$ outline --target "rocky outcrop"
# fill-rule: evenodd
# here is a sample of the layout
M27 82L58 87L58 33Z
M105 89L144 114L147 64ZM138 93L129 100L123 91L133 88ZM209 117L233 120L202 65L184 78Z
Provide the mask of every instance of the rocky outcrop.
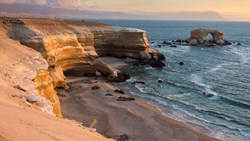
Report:
M191 34L189 39L187 39L187 42L188 44L196 46L197 45L207 46L222 45L227 45L231 44L231 43L223 39L223 37L224 33L220 31L216 30L202 29L198 29L191 31ZM210 40L206 40L206 35L207 37L210 33L212 35L212 39Z
M54 79L54 84L59 85L63 85L64 78L62 71L65 73L77 75L93 74L97 71L106 74L114 75L115 72L109 66L105 66L98 58L98 56L95 51L94 44L94 38L93 34L89 31L87 27L77 22L68 23L65 21L56 21L33 19L32 20L26 19L15 21L11 22L10 26L9 35L13 38L19 41L23 44L40 52L47 61L50 67L49 70L55 75L51 77Z
M59 87L66 87L65 82L65 74L76 75L82 76L88 74L95 74L99 72L105 76L112 76L115 80L117 76L121 82L120 74L119 76L115 69L101 61L98 55L103 56L109 55L117 57L128 57L138 59L147 62L153 62L151 56L158 56L159 52L152 50L147 42L146 32L141 30L115 27L112 26L94 23L54 20L42 19L13 19L7 18L2 21L4 27L7 32L6 34L11 38L20 42L21 44L40 52L45 60L44 63L48 65L44 68L36 71L36 75L32 79L35 85L27 85L30 86L34 86L39 95L49 100L52 105L54 113L59 117L61 117L60 108L60 104L54 88ZM124 76L122 80L130 77Z
M106 27L101 29L99 28L92 28L91 30L94 34L94 44L96 51L99 56L113 56L121 58L131 57L130 58L138 59L146 61L150 59L150 57L149 53L153 52L149 44L146 36L146 32L142 30L128 28L110 27Z

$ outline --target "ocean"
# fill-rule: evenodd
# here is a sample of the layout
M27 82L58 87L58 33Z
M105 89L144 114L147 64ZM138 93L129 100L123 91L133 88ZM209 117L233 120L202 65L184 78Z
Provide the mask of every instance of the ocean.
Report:
M138 80L146 82L146 84L134 84L127 82L133 93L144 98L159 108L164 115L179 121L183 122L198 131L225 141L250 141L250 22L210 22L188 21L163 21L109 20L90 20L93 21L105 23L117 26L138 28L147 31L147 35L152 48L157 49L166 56L166 67L162 69L155 69L148 66L138 66L140 67L131 66L125 70L134 77L129 81ZM232 42L242 43L240 46L233 45L222 47L205 47L179 46L172 48L166 45L156 46L163 41L169 41L179 39L186 39L190 36L190 31L198 28L216 29L225 33L224 38ZM158 83L157 79L164 79L163 83ZM184 62L183 66L179 65L180 61Z

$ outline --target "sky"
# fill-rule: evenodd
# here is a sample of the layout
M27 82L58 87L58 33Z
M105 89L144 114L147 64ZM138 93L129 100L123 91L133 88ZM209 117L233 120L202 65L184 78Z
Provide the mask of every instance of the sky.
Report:
M98 8L102 10L121 11L129 12L130 11L136 11L157 12L168 12L189 11L214 11L219 13L224 16L231 18L249 18L250 20L250 0L91 0L87 1L87 2L90 6Z
M228 19L232 19L237 20L246 19L250 20L250 0L0 0L0 2L7 3L25 3L51 6L52 7L58 7L78 9L84 9L88 8L89 9L109 11L133 12L169 12L190 11L199 11L197 12L206 11L213 11L217 12Z

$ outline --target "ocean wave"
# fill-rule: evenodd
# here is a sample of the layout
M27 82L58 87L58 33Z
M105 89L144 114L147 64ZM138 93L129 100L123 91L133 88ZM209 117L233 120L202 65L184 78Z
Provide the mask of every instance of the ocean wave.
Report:
M126 82L133 83L137 81L137 79L133 77L129 78L131 79L126 80Z
M199 123L203 126L208 127L208 125L212 125L222 127L231 131L240 132L238 133L242 134L242 129L232 126L229 125L231 124L228 124L220 122L214 122L210 120L207 120L203 118L193 114L185 110L182 109L184 108L178 108L178 106L174 106L174 108L173 108L176 113L178 113L179 117L180 118L187 122L192 122L196 124ZM213 116L220 118L224 119L222 120L227 120L229 122L234 122L238 124L246 126L247 125L248 125L247 123L243 123L238 120L232 118L232 117L225 115L222 113L214 111L207 110L199 108L200 111L207 113L213 113ZM182 118L180 116L181 114ZM196 107L195 105L194 107Z
M210 113L214 116L220 118L224 120L226 120L230 122L234 122L235 123L243 126L250 127L250 122L244 122L238 119L236 119L238 118L232 115L227 115L221 112L214 111L210 110L204 110L204 112L206 112ZM229 127L227 128L233 129L235 128Z
M193 93L182 93L184 94L173 95L171 96L178 97L180 98L181 97L189 96Z
M180 102L185 105L193 107L194 109L199 111L203 113L210 113L214 116L218 118L221 118L225 120L238 123L238 120L235 120L234 118L219 112L204 109L193 104L179 101L177 101L174 99L172 99L165 95L163 96L155 95L143 90L144 87L145 89L145 86L139 84L136 88L148 94L146 95L142 96L152 102L153 106L154 105L166 116L184 123L192 127L197 131L201 132L208 135L214 136L216 135L219 139L233 140L233 138L239 138L237 137L232 137L231 134L230 134L226 137L222 134L218 137L219 132L224 131L224 129L223 129L219 131L213 131L213 127L210 125L217 126L227 129L228 131L226 132L238 132L244 136L241 129L221 123L216 123L210 120L207 120L192 113L182 108L179 108L179 106L172 104L169 103L164 100L166 98L171 101ZM172 109L170 113L165 113L163 112L165 107L168 107ZM191 93L185 93L181 96L187 96L191 95ZM205 128L207 132L203 132ZM198 126L193 126L196 125Z
M214 96L216 100L218 97L218 93L212 90L212 86L208 85L204 83L203 84L203 80L201 76L196 74L191 74L191 81L197 85L204 88L204 90L203 94L206 96L212 97Z
M169 81L166 81L166 85L167 84L171 86L182 88L186 89L190 89L191 88L187 86L182 83L173 82Z
M183 101L177 101L181 103L181 104L185 104L184 105L189 107L186 108L190 109L190 107L194 110L201 112L204 114L206 114L210 113L210 115L215 117L220 118L229 122L234 122L240 125L241 125L245 126L250 127L250 122L243 122L238 119L236 119L238 118L232 115L227 115L221 112L216 111L203 108L202 108L199 106ZM194 118L200 119L198 120L205 121L207 123L214 124L218 125L218 124L210 122L212 121L207 121L203 119L195 117ZM238 130L231 127L227 127L233 130ZM185 113L187 111L185 110L179 110ZM189 94L188 92L187 95ZM222 125L225 126L227 125Z
M245 64L249 62L250 58L250 57L248 57L244 55L242 55L241 58L240 62L243 64Z
M246 109L250 109L250 105L246 103L236 100L234 100L228 97L222 96L220 96L221 100L224 101L224 102L229 104L232 105Z
M210 73L216 72L222 68L224 64L220 64L216 66L208 71Z
M248 56L248 52L250 52L245 49L243 50L239 50L238 48L234 48L230 50L235 54L237 54L240 58L239 62L242 64L245 64L249 62L250 58L250 56Z

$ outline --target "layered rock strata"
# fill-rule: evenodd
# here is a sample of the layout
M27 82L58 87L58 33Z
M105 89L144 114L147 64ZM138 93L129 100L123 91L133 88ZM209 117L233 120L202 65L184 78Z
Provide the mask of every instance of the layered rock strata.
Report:
M95 74L97 71L106 76L110 75L115 77L117 74L116 70L111 67L100 60L98 56L106 56L108 55L118 57L128 57L138 59L146 62L150 62L152 54L156 56L160 53L151 49L147 40L146 32L141 30L116 27L102 24L83 22L79 22L55 20L41 19L11 19L7 18L2 21L3 25L7 32L6 34L11 38L20 42L21 44L40 52L44 59L48 62L48 67L36 71L37 74L32 79L35 84L29 86L35 86L36 91L42 96L48 99L52 103L53 111L58 117L61 117L60 108L60 103L53 88L60 87L66 87L65 82L65 74L78 75L80 76L88 74Z
M51 72L56 72L57 76L51 76L55 79L54 82L57 85L62 85L64 81L65 77L62 75L58 75L58 73L63 74L60 72L68 72L72 73L76 75L82 75L90 73L94 74L96 71L100 71L102 73L114 75L114 71L107 66L103 66L102 62L98 58L98 56L95 51L94 44L94 37L92 33L87 28L82 25L78 25L78 23L67 23L64 21L36 20L23 19L19 21L11 24L11 29L12 29L9 33L12 38L19 40L22 44L32 48L40 52L43 56L48 61L50 68ZM98 67L102 64L102 68Z
M119 57L123 58L128 57L136 59L140 59L146 61L150 59L150 57L149 53L153 53L152 49L151 49L146 36L146 32L142 30L128 28L112 27L104 27L106 28L98 29L92 28L91 30L94 34L94 44L97 54L101 56L112 56Z
M45 59L37 52L24 46L23 46L12 40L7 36L6 37L7 32L4 28L3 21L0 22L1 38L0 37L1 46L0 51L2 54L0 58L0 62L1 74L1 78L11 86L15 89L26 94L29 96L39 97L37 102L42 109L42 110L55 115L62 118L59 101L53 86L53 81L49 74L48 68L49 66Z

